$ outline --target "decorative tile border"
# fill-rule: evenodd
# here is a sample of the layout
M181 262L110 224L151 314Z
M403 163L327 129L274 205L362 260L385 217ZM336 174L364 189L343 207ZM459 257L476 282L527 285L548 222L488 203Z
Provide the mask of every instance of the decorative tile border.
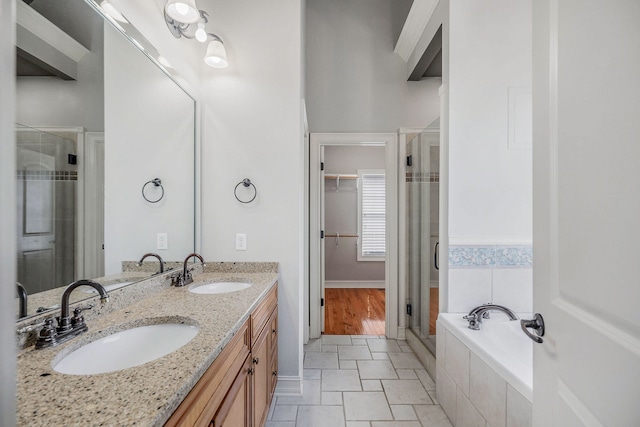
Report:
M48 180L55 181L77 181L77 171L35 171L17 170L17 180Z
M421 172L407 172L405 176L405 182L422 182L439 183L440 181L438 172L429 172L425 173Z
M514 246L492 245L469 245L465 246L449 246L449 266L451 269L472 268L532 268L533 264L533 250L532 246Z

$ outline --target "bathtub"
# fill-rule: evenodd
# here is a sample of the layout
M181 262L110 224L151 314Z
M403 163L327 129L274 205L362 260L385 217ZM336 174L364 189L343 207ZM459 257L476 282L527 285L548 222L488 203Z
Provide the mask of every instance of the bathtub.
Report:
M464 418L475 411L485 419L489 425L531 425L531 413L533 364L533 342L522 332L519 320L510 322L504 314L497 312L491 312L491 319L484 319L479 330L468 329L468 322L462 318L465 313L444 313L439 315L437 323L437 384L439 381L438 399L454 425L456 416ZM522 314L520 318L531 318L529 314Z

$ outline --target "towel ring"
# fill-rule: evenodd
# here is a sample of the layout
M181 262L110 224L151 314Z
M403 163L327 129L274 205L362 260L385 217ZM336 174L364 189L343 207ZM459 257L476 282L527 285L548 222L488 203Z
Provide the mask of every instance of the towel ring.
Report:
M152 203L156 203L160 201L164 196L164 189L162 185L161 180L160 178L154 178L154 179L147 182L143 185L142 189L142 193L143 197L147 202ZM161 194L159 198L155 200L150 200L145 194L145 190L148 184L154 184L155 187L160 187L161 191Z
M237 200L242 203L246 204L250 203L255 200L255 199L257 195L257 189L253 183L247 178L245 178L235 186L234 191L234 195ZM253 187L254 193L253 197L250 200L246 201L241 200L238 196L237 192L238 188L241 184L242 185L246 188L251 187L249 186Z

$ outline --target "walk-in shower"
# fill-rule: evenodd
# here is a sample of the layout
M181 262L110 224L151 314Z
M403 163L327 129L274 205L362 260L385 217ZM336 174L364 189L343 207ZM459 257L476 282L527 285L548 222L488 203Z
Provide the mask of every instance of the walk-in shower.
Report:
M406 196L405 211L406 230L405 239L407 258L406 269L407 293L407 325L418 338L435 354L435 325L438 313L438 279L439 199L439 120L437 120L417 135L408 135L405 148L406 161L405 192Z
M50 289L74 281L75 275L77 216L76 201L78 176L77 169L77 142L72 134L58 134L21 125L16 125L17 159L17 254L18 280L30 294Z

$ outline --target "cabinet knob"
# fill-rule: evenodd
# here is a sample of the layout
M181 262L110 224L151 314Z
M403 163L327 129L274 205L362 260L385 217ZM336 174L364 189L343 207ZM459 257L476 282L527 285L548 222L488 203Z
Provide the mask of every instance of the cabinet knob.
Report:
M272 376L277 376L277 371L273 371L272 374Z
M277 333L277 329L274 328L272 331L272 333Z
M253 359L253 363L257 365L258 363L259 365L259 358L257 357Z
M247 371L249 375L253 375L254 371L254 369L252 368L248 368L248 370Z

